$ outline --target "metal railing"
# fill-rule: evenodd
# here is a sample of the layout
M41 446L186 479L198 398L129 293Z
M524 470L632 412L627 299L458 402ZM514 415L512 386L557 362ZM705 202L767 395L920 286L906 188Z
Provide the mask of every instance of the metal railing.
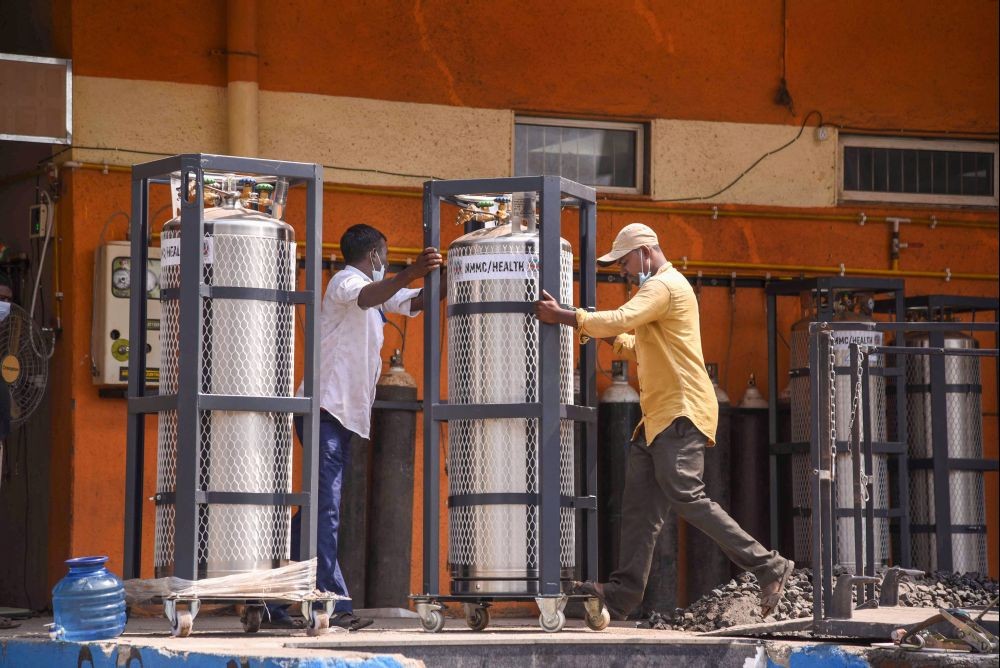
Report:
M951 542L954 534L983 532L986 528L951 524L949 475L954 470L981 471L998 470L997 461L978 458L956 458L949 455L947 412L948 393L957 391L945 381L945 359L951 356L998 357L998 348L945 348L943 336L953 332L998 332L998 323L938 322L932 323L860 322L813 322L809 329L809 366L817 372L810 374L812 493L813 623L843 617L845 608L834 599L834 580L846 579L856 590L857 607L875 607L875 584L878 580L875 547L874 456L872 429L872 376L886 374L872 362L884 356L896 356L896 366L904 371L894 374L895 392L908 392L906 361L917 356L929 358L930 381L922 390L929 394L932 455L929 467L933 469L936 551L939 569L952 570ZM849 341L851 414L848 435L837 434L837 413L847 408L837 406L835 340L837 332L892 332L901 343L909 333L927 333L928 346L875 345ZM852 506L838 508L836 478L844 472L837 469L837 444L844 444L845 436L851 454ZM854 573L850 573L839 563L841 573L835 572L838 519L852 518ZM903 553L890 561L908 564L911 521L905 498L901 498L899 550ZM907 401L897 402L895 418L901 441L906 445ZM904 483L899 485L901 497L907 496L909 470L905 451L893 473Z

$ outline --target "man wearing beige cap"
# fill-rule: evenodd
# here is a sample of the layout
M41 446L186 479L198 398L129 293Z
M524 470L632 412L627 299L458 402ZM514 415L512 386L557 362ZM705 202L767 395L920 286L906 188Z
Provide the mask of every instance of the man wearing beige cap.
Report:
M622 618L641 604L657 538L669 509L713 539L733 562L756 576L761 587L762 616L766 617L776 608L795 563L763 547L704 493L704 447L713 447L718 418L718 402L702 356L698 303L689 282L664 257L653 229L635 222L620 230L610 252L596 260L601 265L617 264L624 279L639 286L633 298L616 310L591 312L563 308L545 291L534 309L539 321L578 327L582 343L597 337L613 344L616 354L637 362L642 420L636 429L630 449L622 507L621 549L617 568L606 583L591 582L575 583L575 593L600 597L613 615Z

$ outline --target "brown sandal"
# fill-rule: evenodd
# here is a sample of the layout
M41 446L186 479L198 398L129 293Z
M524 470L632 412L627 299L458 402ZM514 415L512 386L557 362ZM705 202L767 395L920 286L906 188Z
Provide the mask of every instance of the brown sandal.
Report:
M762 588L760 597L761 607L761 617L765 618L772 614L781 600L787 583L793 571L795 564L792 560L786 558L784 570L779 581L779 588L773 592L765 594Z
M580 595L594 597L598 598L603 604L606 604L604 597L603 587L600 583L591 581L574 581L571 585L570 594L575 595Z

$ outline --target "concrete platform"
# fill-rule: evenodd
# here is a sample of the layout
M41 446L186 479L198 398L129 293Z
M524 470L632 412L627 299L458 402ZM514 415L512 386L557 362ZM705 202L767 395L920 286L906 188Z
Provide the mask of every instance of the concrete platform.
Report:
M378 619L372 627L355 633L337 631L312 639L299 632L269 630L245 635L236 616L198 616L191 638L171 638L166 619L132 618L123 636L111 642L77 643L49 641L44 626L50 619L26 619L18 629L0 630L0 666L85 666L119 668L127 666L200 668L204 666L269 668L336 667L388 668L426 666L484 667L559 666L626 666L634 668L649 666L742 667L747 659L755 660L759 648L765 653L761 661L751 661L753 668L784 666L998 666L996 656L910 654L900 651L802 641L765 641L749 638L715 637L672 631L639 630L630 623L615 623L603 632L588 631L581 620L569 620L563 632L551 635L540 630L535 619L498 619L484 632L469 631L462 619L449 619L444 630L436 635L423 632L415 619Z
M879 608L855 610L850 620L829 619L814 624L812 618L799 619L732 627L702 634L707 637L729 637L734 636L757 637L782 637L791 636L816 639L833 638L850 638L862 641L885 641L895 629L912 627L938 614L938 608L896 606ZM995 609L986 612L979 624L995 635L1000 634L1000 617ZM943 622L931 629L954 638L954 630L950 624Z

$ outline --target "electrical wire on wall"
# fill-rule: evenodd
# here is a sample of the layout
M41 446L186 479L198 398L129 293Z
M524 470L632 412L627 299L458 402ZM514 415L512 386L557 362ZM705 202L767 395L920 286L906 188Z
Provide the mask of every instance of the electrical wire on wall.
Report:
M29 313L29 319L35 322L35 314L36 308L39 304L39 292L49 246L52 239L55 205L51 197L45 189L39 188L38 193L45 200L46 206L45 233L37 266ZM50 328L46 328L43 323L42 331L48 331L50 335L50 343L47 351L38 351L35 337L28 337L34 353L45 360L50 360L55 351L55 332ZM44 297L41 297L41 310L44 314Z
M710 194L699 196L659 199L655 201L678 202L706 200L714 198L729 190L767 158L788 148L800 139L810 118L816 116L819 120L818 127L825 125L822 114L817 110L812 110L805 115L795 136L780 146L765 153L759 157L724 187Z
M778 89L776 91L773 99L774 103L787 108L792 116L794 116L794 105L792 97L787 84L787 45L788 31L787 8L787 0L782 0L781 10L782 28L781 51L780 61L781 63L781 76Z
M323 168L332 170L378 174L426 180L443 180L441 176L407 173L373 168L353 167L323 164ZM112 147L73 145L57 152L39 163L48 162L59 155L70 149L99 151L104 151L116 153L127 153L160 157L168 157L173 154L139 149Z

